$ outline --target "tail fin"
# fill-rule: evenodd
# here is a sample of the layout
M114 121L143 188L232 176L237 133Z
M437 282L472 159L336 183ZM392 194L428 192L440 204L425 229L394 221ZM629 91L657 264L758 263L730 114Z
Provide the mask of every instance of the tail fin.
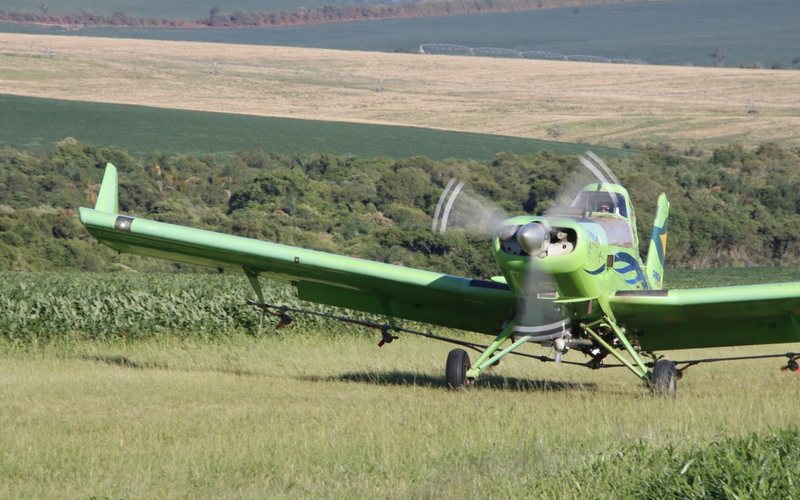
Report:
M118 184L116 167L112 163L107 163L105 172L101 186L94 209L105 213L116 214L119 212L118 203Z
M646 275L652 289L661 289L663 285L664 267L668 227L667 223L670 204L663 192L658 199L656 216L653 224L653 228L646 263Z

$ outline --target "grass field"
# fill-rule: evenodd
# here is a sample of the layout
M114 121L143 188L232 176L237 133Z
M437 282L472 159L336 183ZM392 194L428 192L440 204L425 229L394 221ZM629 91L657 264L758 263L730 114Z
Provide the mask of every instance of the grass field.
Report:
M800 80L790 71L663 67L372 53L272 47L0 34L0 93L51 98L291 118L407 126L614 146L625 144L666 142L677 145L715 146L738 141L748 144L771 141L800 146L797 131L800 127ZM748 115L748 102L758 113Z
M794 0L753 1L749 0L674 0L662 2L582 7L576 11L570 8L500 14L485 14L422 19L408 19L266 29L192 30L121 28L92 28L78 33L94 36L294 46L353 50L414 52L424 43L458 44L470 47L494 47L524 51L549 51L567 54L587 54L610 58L641 59L653 64L708 66L716 64L709 54L716 49L725 50L727 67L759 63L767 67L777 64L785 68L794 66L792 61L797 55L796 19L800 18L800 5ZM35 33L52 33L58 28L6 26L0 30L24 30ZM222 3L223 10L231 11L244 2L238 0L230 5ZM125 12L143 10L137 7L116 8ZM195 8L208 14L210 4ZM40 2L24 0L36 10ZM164 7L159 11L169 11L173 7Z
M450 393L442 383L447 346L407 337L379 350L374 338L340 336L333 339L316 331L300 331L288 337L233 337L212 342L167 340L124 343L81 342L26 350L3 349L0 355L2 411L0 415L0 497L255 497L431 497L458 498L535 496L544 498L615 497L619 490L644 492L651 477L680 481L681 455L724 438L796 428L800 410L793 402L800 390L799 376L779 371L779 361L751 361L693 368L680 383L677 401L654 400L629 374L615 370L593 371L509 359L468 393ZM760 469L761 456L737 457L735 452L730 474L736 479L740 469L782 484L796 472L788 454L782 468ZM652 456L671 446L675 464L665 470L651 468ZM611 466L610 474L595 475L592 470L605 458L624 463L624 472ZM724 352L739 355L765 351L740 348ZM781 352L798 346L773 346L769 352ZM716 350L691 354L714 355Z
M0 95L0 107L6 115L15 119L0 122L0 146L48 151L53 149L56 143L69 136L88 144L119 146L136 155L144 156L157 152L167 153L224 154L240 151L257 150L289 154L321 151L364 157L386 156L398 159L421 155L434 159L458 158L489 159L500 151L530 154L545 150L568 154L582 154L590 145L410 127L359 124L167 109L139 106L95 103ZM599 146L590 146L593 151L605 157L614 157L626 153L621 150Z
M786 497L797 466L794 451L783 450L798 438L778 433L783 429L796 432L800 409L793 401L800 391L800 376L779 371L780 360L723 363L692 368L680 383L677 401L655 400L629 373L618 370L593 371L509 357L469 392L452 393L443 386L443 366L449 345L406 336L379 350L376 335L357 329L299 320L292 328L274 332L266 324L259 335L237 330L213 337L189 327L180 334L158 329L159 307L144 306L151 312L130 327L130 335L94 340L77 330L46 341L0 340L0 398L4 405L0 417L0 497L217 497L262 498L266 494L279 497L535 497L554 498L649 496L653 484L667 484L699 498L723 485L741 496ZM93 292L86 280L99 281L102 293L114 300L113 286L120 290L119 313L137 311L136 292L150 285L152 298L181 303L179 317L203 300L175 296L196 283L194 292L230 294L237 281L244 288L245 278L222 275L74 275L2 273L4 295L24 283L32 297ZM669 287L798 279L799 269L767 269L669 272ZM669 353L675 359L797 350L796 345ZM691 461L688 475L679 473Z

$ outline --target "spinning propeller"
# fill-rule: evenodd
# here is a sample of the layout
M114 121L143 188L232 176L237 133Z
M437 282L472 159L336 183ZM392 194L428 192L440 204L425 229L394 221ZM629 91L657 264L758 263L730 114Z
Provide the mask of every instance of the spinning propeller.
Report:
M440 196L436 206L431 229L435 233L445 234L448 229L459 228L471 233L487 236L492 236L496 228L509 217L507 212L470 188L462 181L451 177Z
M502 209L466 186L463 181L450 178L437 203L432 224L432 231L444 234L448 229L459 228L464 231L494 237L494 250L506 282L517 296L517 306L514 320L514 338L527 337L527 340L553 346L558 359L568 345L570 337L570 321L560 305L554 302L556 295L556 277L548 271L547 258L572 252L576 239L575 233L558 227L559 216L584 213L595 209L581 206L577 194L586 186L592 184L621 184L605 162L588 150L580 159L580 166L568 183L562 184L561 192L541 217L522 216L512 218ZM612 213L617 210L616 201L611 197L607 209ZM504 254L522 257L509 264Z

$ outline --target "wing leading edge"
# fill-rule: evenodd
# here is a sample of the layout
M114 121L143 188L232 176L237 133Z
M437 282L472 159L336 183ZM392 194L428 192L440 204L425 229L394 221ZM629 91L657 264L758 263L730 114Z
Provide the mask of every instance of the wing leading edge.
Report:
M638 336L641 347L646 351L779 343L800 342L800 282L677 290L662 290L647 292L618 292L610 298L610 306L618 323Z
M108 164L95 209L79 208L80 221L90 233L102 243L118 251L168 259L193 264L262 275L268 278L293 284L300 299L372 313L381 314L448 327L484 333L494 333L512 313L515 303L513 294L507 287L489 282L326 253L129 216L117 214L117 176L115 166Z

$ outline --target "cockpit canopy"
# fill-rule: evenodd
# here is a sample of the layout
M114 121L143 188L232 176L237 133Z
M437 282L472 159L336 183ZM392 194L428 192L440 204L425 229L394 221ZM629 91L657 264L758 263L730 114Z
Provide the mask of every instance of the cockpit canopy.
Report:
M626 199L622 193L618 193L605 191L581 191L571 204L570 208L579 210L583 213L612 213L623 217L628 218L628 209Z
M563 216L578 221L583 224L593 224L601 226L607 237L607 243L611 245L630 247L636 247L638 243L635 232L635 219L633 215L633 210L629 203L627 191L621 186L613 184L603 184L597 183L585 186L568 206L558 207L551 211L552 215Z

